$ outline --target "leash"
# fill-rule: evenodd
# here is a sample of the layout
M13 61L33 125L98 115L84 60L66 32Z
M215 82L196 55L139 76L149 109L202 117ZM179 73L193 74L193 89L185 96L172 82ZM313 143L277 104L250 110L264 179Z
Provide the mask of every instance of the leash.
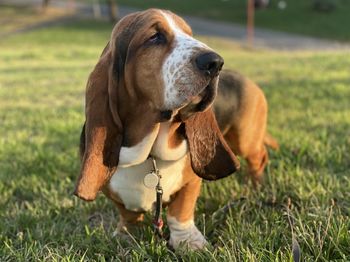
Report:
M156 161L154 157L151 157L153 166L153 169L151 173L152 175L152 173L157 176L158 180L155 188L156 190L156 201L155 212L154 217L152 223L154 232L157 236L161 238L163 237L163 233L162 228L164 223L162 217L162 200L163 190L160 184L160 182L161 176L158 167L157 169Z

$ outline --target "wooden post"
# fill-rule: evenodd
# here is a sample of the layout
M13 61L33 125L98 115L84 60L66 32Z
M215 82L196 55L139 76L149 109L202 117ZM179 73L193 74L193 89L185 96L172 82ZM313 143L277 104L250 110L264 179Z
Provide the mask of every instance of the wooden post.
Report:
M70 10L71 11L76 9L76 4L75 0L69 0L67 4L68 10Z
M247 0L247 42L250 47L253 47L254 45L254 13L255 9L254 0Z
M100 0L93 0L93 10L94 18L96 19L100 19L102 17L100 4L99 1Z
M50 0L43 0L42 5L43 12L44 10L45 12L50 2Z
M115 1L116 0L108 0L109 10L110 19L112 22L116 22L118 19L118 10L117 5Z

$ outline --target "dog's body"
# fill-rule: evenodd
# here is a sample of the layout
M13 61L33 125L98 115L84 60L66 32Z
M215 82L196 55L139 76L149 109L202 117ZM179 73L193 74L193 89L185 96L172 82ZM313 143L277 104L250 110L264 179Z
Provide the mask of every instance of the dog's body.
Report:
M118 226L118 230L142 220L143 213L152 209L156 199L155 188L145 186L144 178L152 171L151 155L156 160L161 176L160 183L163 188L163 201L168 205L167 220L170 231L170 243L175 249L182 242L186 242L191 249L202 248L206 243L205 239L194 225L194 214L195 204L200 191L201 178L212 180L228 176L239 168L239 163L226 142L215 119L212 104L216 95L218 75L223 63L223 59L204 44L192 38L190 28L182 19L167 11L152 9L130 15L122 19L113 30L111 39L89 79L86 94L86 119L81 138L82 167L75 194L86 200L93 200L101 189L116 205L120 212L121 218ZM267 107L265 99L261 91L252 83L225 72L220 81L221 89L214 109L219 119L219 123L233 151L246 158L254 176L259 177L261 173L261 151L266 152L263 142L265 136ZM247 137L239 132L251 132L252 127L256 128L247 148L243 146L244 141L239 140ZM221 94L232 97L231 102L220 103ZM255 157L259 163L259 168L249 164ZM231 85L232 77L241 84L237 87ZM257 97L257 102L249 102L252 97Z
M256 182L260 182L263 171L268 159L266 145L277 149L278 145L266 132L267 110L267 102L261 89L254 83L236 72L225 70L220 75L217 96L213 105L216 118L221 131L232 151L247 160L249 176ZM196 200L199 195L201 181L192 171L187 149L186 140L182 140L180 146L176 147L175 153L170 149L157 149L157 147L166 145L168 141L170 123L161 123L151 152L164 151L164 158L168 160L157 159L158 167L162 176L161 183L164 190L163 201L170 204L168 208L168 219L170 228L189 223L190 227L183 231L184 238L177 239L173 236L169 243L176 247L182 241L187 241L194 248L199 248L205 244L205 240L196 229L191 218ZM119 209L123 215L123 219L119 225L119 231L122 227L142 220L143 212L152 210L156 199L154 189L147 188L144 184L144 178L152 169L152 160L148 159L139 165L119 169L112 177L109 184L103 191L116 202ZM194 240L185 233L196 232ZM181 199L173 202L169 200ZM180 190L179 196L175 195Z
M276 149L279 147L278 143L268 134L266 129L268 108L266 99L262 90L251 80L234 71L224 70L220 75L218 93L214 105L215 116L221 131L226 141L234 153L242 157L247 161L248 167L248 174L252 179L253 183L257 183L261 181L263 172L268 160L268 154L266 146Z

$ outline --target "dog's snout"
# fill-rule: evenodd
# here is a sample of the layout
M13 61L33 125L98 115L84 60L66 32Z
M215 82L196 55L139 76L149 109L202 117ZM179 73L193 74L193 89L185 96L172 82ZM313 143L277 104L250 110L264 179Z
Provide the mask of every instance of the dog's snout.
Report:
M224 63L224 62L223 58L214 52L206 52L208 53L203 53L197 56L195 60L196 65L198 69L206 75L209 76L213 77L217 75L220 71L221 70Z

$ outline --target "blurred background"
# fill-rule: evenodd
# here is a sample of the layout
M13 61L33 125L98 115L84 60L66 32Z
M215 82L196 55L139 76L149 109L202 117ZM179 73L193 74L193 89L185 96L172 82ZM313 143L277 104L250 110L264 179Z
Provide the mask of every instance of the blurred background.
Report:
M338 47L333 43L319 41L310 37L345 42L350 42L350 32L346 26L349 22L348 15L350 8L350 2L346 0L240 0L222 0L212 1L208 0L174 1L151 0L145 1L135 0L29 0L0 0L2 12L1 16L2 30L2 36L39 26L43 27L55 23L81 18L91 18L97 20L109 20L114 23L120 18L129 13L137 10L154 7L169 9L182 15L186 15L190 24L196 33L226 37L241 42L245 40L250 44L259 47L269 47L281 49L314 48L320 48L327 49L327 44L331 45L328 49ZM254 33L254 26L258 28ZM282 32L294 34L282 34Z
M67 261L100 260L174 260L174 256L185 261L211 260L242 261L291 261L294 253L301 255L305 261L349 261L350 253L350 171L350 0L344 0L121 0L0 0L0 261L60 260ZM225 58L225 68L238 71L256 82L263 89L269 104L268 131L281 143L280 151L270 151L270 163L265 173L265 182L259 191L244 183L245 166L238 174L214 183L205 183L197 207L197 225L217 249L199 253L183 253L178 256L168 250L165 243L158 243L155 249L151 230L146 228L138 238L139 242L126 243L110 237L119 216L111 203L102 196L92 203L84 203L71 196L79 169L78 147L80 131L84 121L84 97L86 81L110 37L111 31L116 22L126 14L149 7L158 7L171 10L182 16L192 27L195 37L206 43ZM229 203L229 211L220 212Z

